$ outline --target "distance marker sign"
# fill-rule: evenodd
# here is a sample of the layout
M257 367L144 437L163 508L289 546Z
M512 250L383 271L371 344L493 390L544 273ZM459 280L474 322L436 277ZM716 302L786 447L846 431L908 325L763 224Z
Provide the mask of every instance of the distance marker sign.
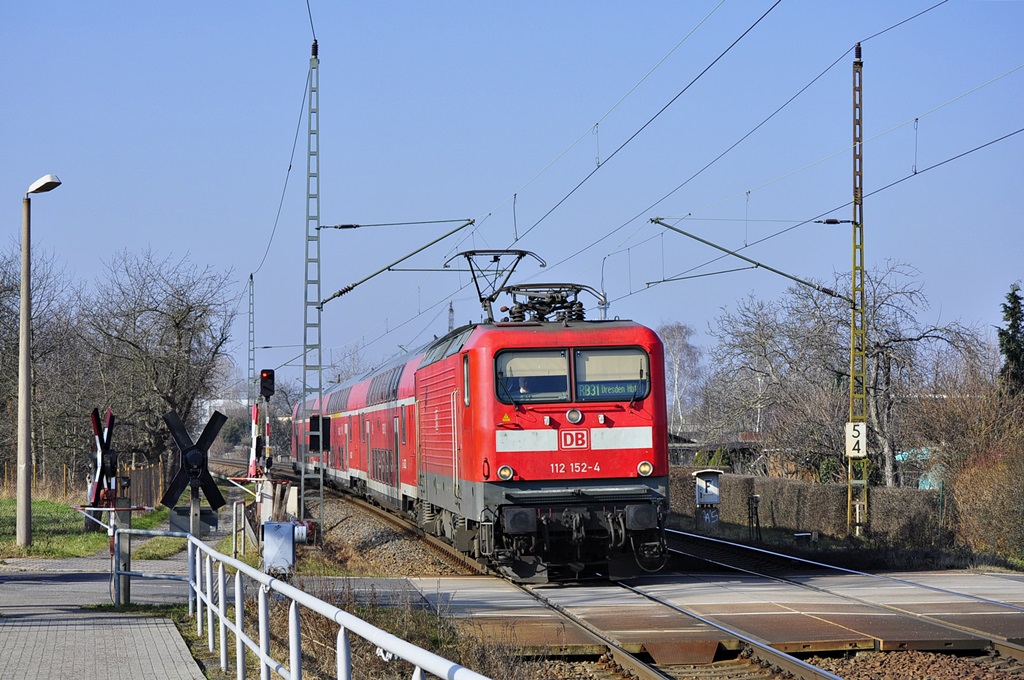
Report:
M847 458L858 459L867 457L866 427L866 423L860 422L847 422L845 429L845 451Z

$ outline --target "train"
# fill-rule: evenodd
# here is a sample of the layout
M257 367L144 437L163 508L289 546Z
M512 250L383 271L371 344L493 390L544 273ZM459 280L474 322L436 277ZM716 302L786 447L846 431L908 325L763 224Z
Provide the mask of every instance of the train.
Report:
M323 472L325 482L414 519L421 528L515 581L533 583L598 577L621 578L662 569L667 557L664 531L668 505L669 475L663 345L654 330L629 320L581 320L577 304L553 316L512 312L511 318L467 324L356 379L341 383L294 406L290 460L294 471Z

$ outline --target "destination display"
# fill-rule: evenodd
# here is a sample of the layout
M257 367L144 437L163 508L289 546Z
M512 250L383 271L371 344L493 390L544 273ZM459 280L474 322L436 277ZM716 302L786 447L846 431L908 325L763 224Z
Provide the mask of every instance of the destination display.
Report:
M647 380L622 380L618 381L584 382L577 384L577 400L611 400L623 398L642 397L647 393Z

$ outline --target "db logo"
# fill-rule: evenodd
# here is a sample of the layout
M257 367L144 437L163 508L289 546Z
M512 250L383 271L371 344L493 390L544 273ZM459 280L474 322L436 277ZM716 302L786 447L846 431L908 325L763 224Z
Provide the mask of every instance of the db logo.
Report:
M560 432L560 449L589 449L589 438L587 430L564 430Z

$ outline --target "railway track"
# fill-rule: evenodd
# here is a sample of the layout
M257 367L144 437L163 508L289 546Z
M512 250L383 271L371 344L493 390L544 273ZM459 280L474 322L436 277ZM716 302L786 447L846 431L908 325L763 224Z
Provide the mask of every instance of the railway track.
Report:
M617 673L622 677L646 680L681 680L685 678L741 678L755 680L786 678L804 680L842 680L840 677L791 655L772 648L739 632L715 623L623 582L607 585L631 593L662 608L675 612L720 632L722 636L740 642L734 652L724 654L720 644L714 643L710 653L719 658L701 663L688 663L680 659L693 653L685 645L651 642L639 645L640 652L632 651L638 646L636 642L623 641L623 634L608 630L594 623L600 617L588 615L586 606L560 604L550 593L554 590L547 586L517 586L524 591L590 633L609 649L601 659L610 672ZM646 611L640 621L646 622L665 621L663 613ZM708 646L703 645L697 653L708 654ZM619 613L620 617L630 617L627 609ZM646 625L638 621L637 629Z
M783 554L686 532L668 529L665 533L670 552L677 560L685 557L690 564L680 566L684 569L695 561L730 570L759 575L786 574L818 568L814 564Z
M771 678L858 678L899 676L852 672L848 669L878 663L863 654L885 654L886 646L874 640L837 654L834 647L797 644L771 646L756 634L747 634L745 621L730 627L661 595L670 587L658 579L641 579L628 585L526 586L522 591L548 606L588 636L587 652L551 651L552 658L564 658L568 664L584 663L591 679L740 677L767 680ZM945 622L905 607L883 607L868 599L835 592L815 581L829 566L787 556L683 534L672 548L713 560L718 569L738 569L756 579L768 579L807 591L843 597L847 603L937 627ZM686 662L665 651L670 647L636 642L628 636L641 637L644 629L659 626L659 615L639 615L631 604L611 609L610 621L634 620L632 628L610 625L585 610L588 603L607 598L612 590L621 590L682 617L684 611L695 624L719 629L717 651L698 662ZM1011 673L1020 669L1021 647L1009 636L984 635L978 628L946 626L951 639L982 635L985 641L966 650L954 644L948 650L964 656L943 655L952 669L971 669L972 675L956 670L945 673L927 672L933 678L972 677L982 678L1021 677ZM456 560L463 570L480 574L480 566L453 550L450 545L428 536L412 524L376 506L333 491L330 498L343 499L400 531L425 542L449 560ZM934 661L912 643L905 652L892 656L888 667L905 663L912 667L929 668ZM588 592L582 605L567 606L561 601L576 590ZM914 587L941 597L950 590L907 583L906 588ZM511 626L529 625L517 612L503 614ZM976 599L966 601L992 608L1005 604ZM243 466L238 460L229 460L233 475ZM851 577L866 578L873 576L845 570ZM1018 617L1024 614L1011 604L1008 610ZM550 677L581 677L571 672ZM676 641L677 648L686 649L689 643ZM485 596L478 596L477 603L489 602ZM553 643L554 635L549 635L546 643ZM892 578L888 583L903 586ZM765 591L769 586L752 586Z
M1024 617L1024 605L995 599L981 595L885 574L872 574L786 555L763 549L670 529L670 551L691 558L704 559L717 566L834 597L881 612L887 613L915 622L926 622L932 626L949 631L951 639L974 635L985 642L985 653L968 658L977 667L1008 673L1015 677L1021 677L1024 661L1024 625L1019 625ZM815 574L840 574L859 579L854 588L826 587L815 585ZM944 598L956 602L963 616L958 619L939 611L933 612L921 603L929 598L938 602ZM918 595L903 598L904 602L887 602L867 594L881 591L883 586L913 591ZM1017 625L1011 628L1004 625L1009 618L1016 619ZM968 623L971 619L984 617L986 623ZM956 650L956 644L949 642L950 649ZM1006 633L1008 627L1016 633Z

